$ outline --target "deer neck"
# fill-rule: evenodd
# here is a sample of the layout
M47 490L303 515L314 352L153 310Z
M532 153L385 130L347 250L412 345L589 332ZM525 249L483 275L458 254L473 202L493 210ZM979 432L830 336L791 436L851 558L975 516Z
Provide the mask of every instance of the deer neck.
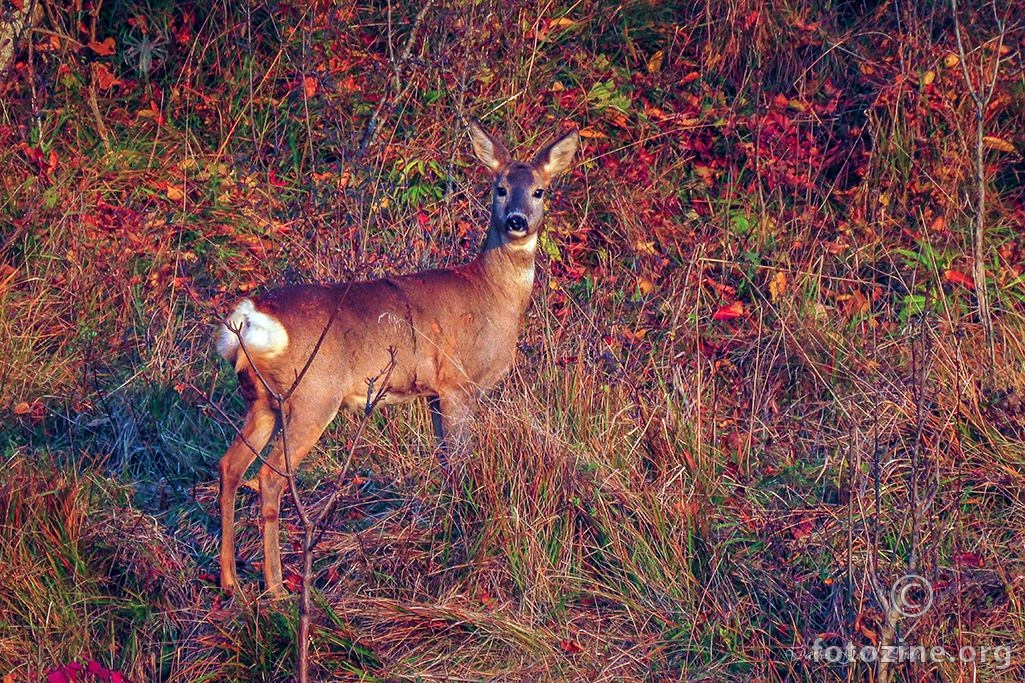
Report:
M488 233L478 261L487 279L501 291L508 292L519 304L521 308L525 308L533 287L535 271L535 258L539 233L536 232L523 240L510 241L502 229L493 225Z

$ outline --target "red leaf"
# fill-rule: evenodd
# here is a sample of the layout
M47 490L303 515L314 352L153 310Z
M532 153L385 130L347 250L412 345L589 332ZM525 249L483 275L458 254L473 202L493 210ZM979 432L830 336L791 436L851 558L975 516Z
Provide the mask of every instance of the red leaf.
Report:
M277 175L276 170L272 168L269 172L268 176L268 180L269 184L273 187L285 187L287 183L279 179Z
M947 281L957 285L959 285L971 290L975 290L975 284L972 277L957 270L946 270L943 275Z
M62 666L47 673L47 683L75 683L79 680L78 675L83 672L83 668L77 661L69 664Z
M88 43L88 47L98 56L110 56L115 54L115 42L113 37L109 37L101 41L92 41Z
M293 593L297 593L300 592L302 585L302 578L300 575L293 573L289 573L284 577L282 582L287 589Z
M977 553L971 552L955 553L952 558L955 564L961 567L978 568L982 568L985 563L983 557Z
M739 318L744 316L744 307L742 301L735 301L718 309L713 315L713 321L727 321Z
M575 641L570 639L565 639L558 642L558 647L564 652L568 654L573 654L581 652L585 649Z
M105 681L110 681L112 678L112 673L111 671L94 660L87 660L86 668L86 672Z

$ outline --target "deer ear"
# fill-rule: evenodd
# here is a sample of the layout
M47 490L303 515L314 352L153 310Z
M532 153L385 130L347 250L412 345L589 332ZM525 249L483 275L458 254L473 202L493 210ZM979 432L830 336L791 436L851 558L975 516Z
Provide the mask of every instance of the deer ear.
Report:
M475 155L491 172L496 173L511 161L511 155L503 143L483 129L476 120L470 120L468 130Z
M579 136L578 131L574 129L564 135L557 140L541 150L536 154L533 163L534 167L550 178L560 174L569 168L572 159L578 148L579 142Z

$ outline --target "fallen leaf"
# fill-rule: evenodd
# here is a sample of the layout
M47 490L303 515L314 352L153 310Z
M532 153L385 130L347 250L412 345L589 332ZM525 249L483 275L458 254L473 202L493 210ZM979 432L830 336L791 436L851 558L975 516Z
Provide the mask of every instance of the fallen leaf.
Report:
M786 291L787 287L787 274L783 271L777 271L769 283L770 299L775 304Z
M791 533L794 539L799 540L810 535L814 529L814 521L808 518L805 518L791 528Z
M744 315L744 307L742 301L735 301L727 305L719 308L713 315L713 320L718 321L727 321L739 318Z
M983 136L983 142L984 146L990 149L1011 153L1016 153L1017 151L1016 147L1009 141L993 136Z
M573 654L582 652L584 649L580 644L573 640L565 639L558 642L558 647L564 652L568 654Z
M109 69L107 65L103 63L94 63L93 67L94 77L100 90L110 90L113 86L123 84Z
M646 67L649 74L654 74L660 71L662 67L664 56L664 50L657 50L648 61Z
M169 184L166 189L165 194L167 198L173 201L179 201L183 199L185 195L182 189L176 186Z
M651 293L655 290L655 286L653 282L648 279L640 276L637 280L637 288L641 293L646 295Z
M635 245L635 249L639 254L648 255L656 255L657 253L654 241L638 241Z
M952 53L948 53L944 59L944 64L947 68L951 68L958 65L961 62L958 56Z
M283 585L290 591L293 593L299 593L302 587L302 578L300 575L293 573L287 573L282 580Z
M87 661L86 671L93 676L98 677L104 680L109 680L112 676L112 671L108 669L96 661L91 659Z
M109 37L101 41L92 41L88 43L88 47L98 56L110 56L115 54L115 41L113 37Z
M973 279L971 276L956 270L945 270L944 275L945 279L953 284L962 286L973 291L975 288L975 284Z
M864 612L861 612L856 616L854 626L855 630L861 633L870 643L875 644L878 642L878 633L867 624L865 623L872 617Z
M985 564L984 559L980 554L973 552L961 552L953 555L952 559L957 566L973 568L982 568Z
M306 76L304 79L304 95L308 98L315 96L318 91L318 82L314 76Z

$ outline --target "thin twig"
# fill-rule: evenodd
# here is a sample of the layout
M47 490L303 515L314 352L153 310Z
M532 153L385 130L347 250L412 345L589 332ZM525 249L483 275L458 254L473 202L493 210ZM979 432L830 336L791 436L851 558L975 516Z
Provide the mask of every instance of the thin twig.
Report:
M991 368L995 367L995 344L993 323L986 282L985 223L986 199L984 157L985 112L992 97L998 77L1001 58L1000 53L1006 29L1004 23L997 14L995 3L991 3L998 31L991 78L988 84L985 83L984 67L980 64L980 83L977 88L968 70L966 49L963 41L957 0L951 0L953 18L961 68L968 92L974 104L976 125L975 156L976 201L973 240L973 276L980 320L984 328L990 359Z
M401 66L407 62L412 51L413 43L425 16L433 4L433 0L427 0L416 16L405 45L398 59L392 59L393 74L392 79L392 86L395 93L390 97L382 97L369 120L360 141L357 152L357 158L362 158L375 138L380 128L379 118L385 106L395 101L401 100L410 89L412 85L412 79L408 79L403 86L401 75ZM389 23L391 9L389 4Z

